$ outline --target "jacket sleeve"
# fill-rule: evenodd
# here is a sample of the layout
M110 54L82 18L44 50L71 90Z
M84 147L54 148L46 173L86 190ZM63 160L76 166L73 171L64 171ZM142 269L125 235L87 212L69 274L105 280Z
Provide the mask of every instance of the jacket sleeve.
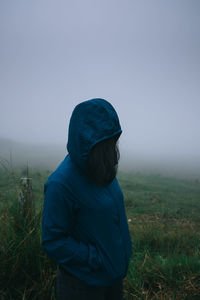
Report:
M74 238L70 236L73 226L75 219L75 204L70 193L60 183L52 182L45 187L45 192L43 212L42 219L42 248L46 251L47 255L57 263L63 265L63 266L68 265L76 264L77 265L90 267L93 269L97 269L100 263L98 254L95 246L91 244L86 244L80 241L75 240Z

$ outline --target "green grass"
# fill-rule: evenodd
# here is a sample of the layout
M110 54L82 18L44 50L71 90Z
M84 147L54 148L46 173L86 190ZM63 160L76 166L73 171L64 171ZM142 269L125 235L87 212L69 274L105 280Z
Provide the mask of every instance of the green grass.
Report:
M144 174L119 173L118 178L124 195L128 221L133 243L132 254L127 276L124 281L125 295L125 300L140 299L170 299L185 300L200 299L200 184L198 180L183 180L156 175ZM41 214L43 202L43 185L49 175L48 171L29 170L29 175L32 179L33 188L31 194L31 205L23 210L19 200L19 194L20 190L19 179L27 174L25 170L16 170L12 172L3 169L0 173L0 294L0 300L37 299L55 299L55 289L56 267L54 263L49 260L41 248Z
M200 299L200 185L198 181L180 180L181 179L163 177L159 175L129 174L120 174L119 179L124 192L128 218L133 244L132 257L125 283L126 291L126 299Z

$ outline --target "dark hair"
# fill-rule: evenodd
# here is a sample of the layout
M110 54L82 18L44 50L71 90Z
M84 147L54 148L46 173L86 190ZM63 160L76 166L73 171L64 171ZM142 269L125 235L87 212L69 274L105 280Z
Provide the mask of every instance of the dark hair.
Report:
M112 137L104 140L98 143L91 149L88 160L87 159L86 172L90 179L99 185L104 186L112 182L115 177L117 173L118 166L118 162L120 157L120 154L117 141L120 135L116 135Z

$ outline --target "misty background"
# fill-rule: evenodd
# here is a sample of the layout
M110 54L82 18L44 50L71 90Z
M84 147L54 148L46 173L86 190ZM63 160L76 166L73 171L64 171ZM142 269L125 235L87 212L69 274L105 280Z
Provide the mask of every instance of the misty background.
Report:
M28 162L30 166L54 169L66 154L66 147L69 119L76 104L89 99L99 97L110 101L118 113L123 132L120 138L119 145L121 156L119 168L123 170L143 171L163 173L173 175L200 177L200 58L200 0L123 0L73 0L36 0L32 1L20 0L0 1L0 4L0 140L0 159L12 160L14 165L22 165Z

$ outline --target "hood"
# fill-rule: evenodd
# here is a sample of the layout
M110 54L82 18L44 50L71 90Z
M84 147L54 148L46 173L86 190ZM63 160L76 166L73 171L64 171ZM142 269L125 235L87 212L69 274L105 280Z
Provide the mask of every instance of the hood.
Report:
M80 168L84 170L90 151L95 144L103 140L111 137L118 134L119 136L122 132L118 116L113 106L107 101L103 99L99 98L92 99L82 102L75 107L73 111L71 116L69 125L68 136L67 149L72 161Z

